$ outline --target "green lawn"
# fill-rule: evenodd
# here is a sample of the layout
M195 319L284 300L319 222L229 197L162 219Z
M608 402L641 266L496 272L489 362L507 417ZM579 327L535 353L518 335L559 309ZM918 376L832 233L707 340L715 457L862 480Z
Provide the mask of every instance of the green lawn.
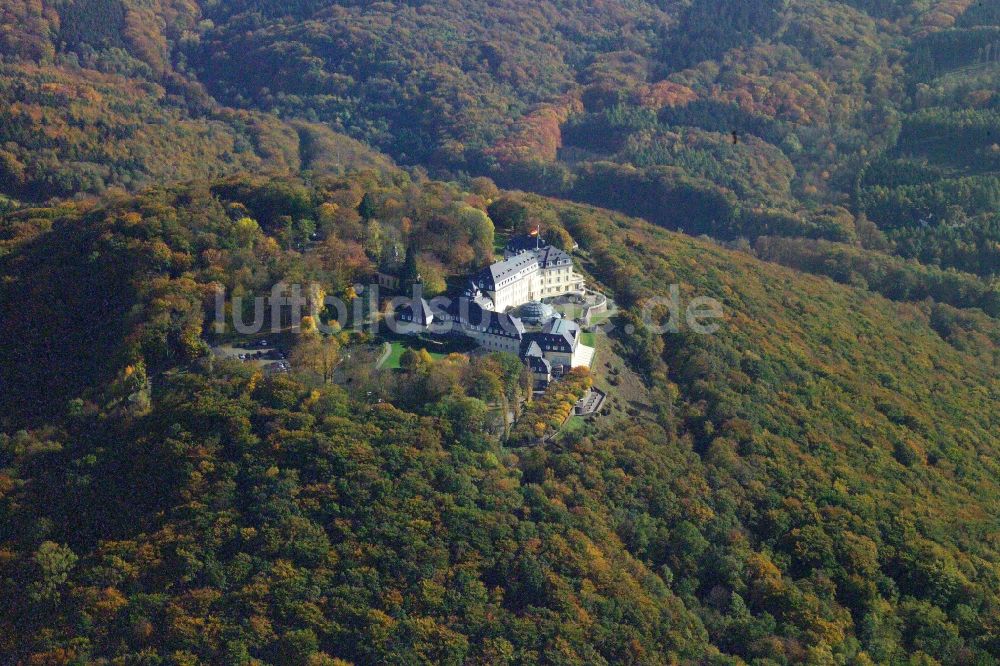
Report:
M575 434L580 433L587 427L587 421L580 416L572 415L561 428L557 436L557 439L562 440L562 439Z
M406 349L411 348L417 350L426 349L427 345L418 340L394 340L390 342L391 347L391 351L385 362L382 364L381 368L386 369L396 369L400 368L400 360L403 353ZM432 358L436 360L445 357L445 353L436 352L428 350Z
M585 331L581 333L581 343L587 346L591 347L595 347L596 341L596 334L593 332L589 332Z
M494 236L494 253L498 258L502 259L507 242L511 239L512 234L508 232L497 231Z

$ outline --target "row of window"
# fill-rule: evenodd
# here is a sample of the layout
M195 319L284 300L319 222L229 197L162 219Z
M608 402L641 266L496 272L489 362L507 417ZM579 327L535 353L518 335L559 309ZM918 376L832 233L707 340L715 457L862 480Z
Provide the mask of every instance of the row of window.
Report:
M481 341L484 347L506 350L510 350L514 347L510 344L507 344L489 339Z

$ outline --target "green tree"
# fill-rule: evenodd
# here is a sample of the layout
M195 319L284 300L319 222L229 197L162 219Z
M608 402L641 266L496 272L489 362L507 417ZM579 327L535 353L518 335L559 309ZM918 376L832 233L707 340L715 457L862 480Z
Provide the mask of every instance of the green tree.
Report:
M373 219L376 215L376 208L374 200L370 193L366 192L358 205L357 210L362 219L367 222Z
M28 589L29 597L36 601L43 601L54 602L58 600L61 588L69 581L69 574L77 562L78 558L68 546L58 544L51 541L45 541L38 547L33 558L37 572L34 580L30 584Z
M485 212L468 205L460 206L457 214L459 222L463 229L468 235L470 244L475 252L475 260L478 265L492 261L495 231L493 222Z
M506 230L516 230L521 229L527 224L528 216L528 210L527 206L520 202L511 198L503 197L489 204L487 211L491 219L502 228Z
M403 267L401 272L400 279L401 285L406 289L417 281L420 275L417 263L417 256L419 252L415 246L411 244L407 247L404 259Z

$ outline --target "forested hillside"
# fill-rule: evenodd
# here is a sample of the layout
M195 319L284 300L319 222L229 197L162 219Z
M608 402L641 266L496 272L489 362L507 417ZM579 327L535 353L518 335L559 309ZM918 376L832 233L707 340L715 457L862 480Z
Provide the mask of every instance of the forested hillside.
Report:
M696 0L345 2L334 0L9 0L0 4L0 560L0 664L11 664L879 664L997 664L1000 648L1000 17L993 3L970 0ZM450 347L406 350L397 369L380 369L387 303L367 302L375 268L401 260L428 296L447 292L495 257L510 236L539 228L615 306L613 318L586 334L599 340L594 368L575 370L539 396L518 357ZM716 333L660 332L675 283L682 307L701 295L718 299L725 314ZM264 298L267 335L243 336L233 324L280 283L311 285L300 327L280 305ZM591 384L609 393L603 413L590 421L566 417ZM289 364L285 373L223 351L265 344ZM321 302L329 294L357 308L343 321Z
M303 122L286 123L266 113L222 108L196 81L173 69L171 47L195 25L199 10L193 3L124 3L113 0L48 3L13 0L0 8L0 196L30 201L99 193L110 187L133 189L158 182L202 179L235 172L297 173L301 169L328 170L334 161L338 167L388 165L388 161L362 145L322 127Z
M212 25L180 50L209 91L228 104L318 120L370 142L405 162L488 175L505 185L586 201L641 216L668 227L725 238L755 238L762 233L754 216L761 207L781 210L791 221L781 234L858 243L946 268L989 276L997 271L995 128L990 129L997 106L997 27L984 5L965 2L792 2L699 0L689 3L604 3L590 13L571 3L433 3L414 5L331 3L223 3L206 10ZM866 233L813 221L820 205L842 205L861 221ZM918 182L896 182L901 173Z
M995 322L965 322L929 306L898 305L861 290L811 278L609 213L529 197L507 201L580 239L598 280L632 307L677 281L687 294L711 294L724 302L728 317L717 335L651 334L630 308L614 336L622 354L647 382L638 417L612 416L554 448L507 448L489 405L519 392L518 364L451 359L419 361L390 384L363 372L342 388L301 377L268 379L236 364L206 361L201 350L205 291L215 279L251 293L282 277L310 277L342 290L357 277L330 258L366 238L352 205L369 192L390 230L393 216L385 204L408 190L413 213L461 228L465 215L448 198L476 210L476 195L438 184L413 185L369 176L330 181L316 190L294 182L220 181L205 188L158 191L91 207L25 211L7 218L5 280L32 284L41 312L26 314L24 361L5 357L3 367L55 378L37 394L7 394L7 413L46 421L3 437L4 653L66 662L112 656L180 661L328 661L535 662L614 663L626 655L636 662L772 660L778 663L891 662L918 652L948 663L987 662L998 647L993 623L1000 583L996 567L998 334ZM317 248L300 253L288 234L329 209ZM96 288L73 291L73 302L56 296L67 281L106 280L114 303ZM74 313L91 313L108 330L90 341L64 336L94 330L89 323L69 324ZM73 365L68 352L89 346L88 365ZM48 334L26 332L44 318L60 324ZM44 352L62 344L67 355Z
M621 210L673 229L730 240L779 235L844 242L992 280L998 262L997 85L1000 28L985 4L965 1L850 2L701 0L675 3L603 3L588 11L574 3L473 2L402 4L231 2L100 0L34 3L16 0L0 13L4 51L0 98L8 101L0 131L0 190L9 197L32 200L249 170L283 172L327 169L362 151L334 131L362 140L406 164L427 166L446 176L461 172L492 177L497 183ZM317 131L336 138L336 147L311 135Z

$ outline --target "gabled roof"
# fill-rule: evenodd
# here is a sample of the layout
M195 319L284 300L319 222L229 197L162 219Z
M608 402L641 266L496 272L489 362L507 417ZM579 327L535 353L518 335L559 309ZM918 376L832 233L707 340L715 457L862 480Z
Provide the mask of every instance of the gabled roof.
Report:
M527 350L529 346L533 343L537 344L544 354L545 352L572 353L576 350L577 338L566 332L559 334L540 332L532 332L524 335L522 346L522 350Z
M563 339L571 351L576 349L578 343L580 338L580 327L574 322L567 319L553 319L548 322L543 329L543 333L553 339ZM562 346L562 342L557 343L553 343Z
M568 334L574 338L578 337L580 330L578 324L571 320L563 318L553 318L546 323L542 332L558 335Z
M464 297L460 297L451 300L446 310L447 315L451 320L465 327L484 329L491 334L518 339L525 334L525 327L519 318L505 313L500 313L484 308L475 300Z
M524 327L520 319L508 314L489 311L491 316L487 328L488 332L497 335L519 339L524 335L525 331Z
M447 305L446 312L450 319L453 321L479 326L488 318L489 311L483 308L476 300L462 296L451 300Z
M429 304L425 299L421 298L414 301L402 304L396 307L395 314L397 320L416 323L427 327L433 320L432 312Z
M521 357L532 372L543 374L551 374L551 362L544 358L542 350L537 341L533 339L528 341L523 345Z
M551 374L552 367L551 366L551 362L540 356L526 356L525 361L532 372L543 374Z
M478 286L475 281L470 279L463 290L461 297L467 298L484 309L490 310L494 309L494 301L482 291Z
M559 266L568 266L572 265L572 258L564 251L553 246L545 246L537 252L539 264L544 268L549 268Z
M521 271L534 265L544 268L563 267L571 267L573 262L569 254L560 249L537 240L535 236L518 236L509 241L505 250L506 259L495 263L485 268L476 276L474 282L480 289L495 290L503 286L506 280L516 275Z
M482 270L476 278L476 282L481 289L494 290L503 285L505 280L513 277L525 269L538 264L538 258L534 252L526 252L493 264Z

